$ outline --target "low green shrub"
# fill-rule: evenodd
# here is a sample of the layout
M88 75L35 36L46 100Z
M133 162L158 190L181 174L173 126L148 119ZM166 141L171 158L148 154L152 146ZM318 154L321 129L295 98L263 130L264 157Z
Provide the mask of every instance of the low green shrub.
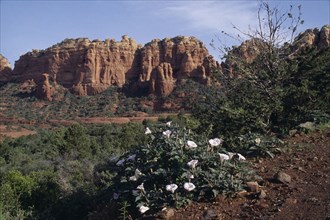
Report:
M151 129L147 129L145 135L149 137L149 142L125 154L119 158L114 158L107 169L114 175L107 175L106 185L109 186L108 190L112 201L121 204L127 201L131 204L131 213L143 213L149 210L149 212L155 212L160 210L167 206L180 207L192 201L203 201L211 199L221 193L231 193L242 189L245 181L253 177L253 173L247 166L245 159L242 155L228 152L221 146L222 142L221 138L210 141L205 137L196 134L190 130L173 123L169 123L165 126L161 126Z

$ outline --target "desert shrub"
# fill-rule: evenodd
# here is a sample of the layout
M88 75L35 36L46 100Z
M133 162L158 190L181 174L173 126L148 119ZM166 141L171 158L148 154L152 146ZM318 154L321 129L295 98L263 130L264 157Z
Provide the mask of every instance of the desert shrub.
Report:
M144 128L142 124L138 123L127 123L122 126L118 135L117 136L117 144L118 148L119 148L126 151L129 150L138 145L143 144L147 141L147 137L144 134Z
M298 57L297 58L298 66L297 71L289 73L290 76L284 85L285 94L283 98L283 111L279 122L279 126L291 128L307 121L318 123L325 123L329 121L330 97L329 82L330 84L330 65L328 61L330 57L330 48L319 51L315 48L310 48Z
M63 139L64 139L65 143L65 145L61 146L60 151L62 154L67 153L78 153L80 157L85 157L89 154L92 154L93 148L92 150L91 139L87 133L87 129L83 126L79 124L73 124L65 131Z
M227 148L227 146L231 149L232 149L236 152L238 152L248 156L249 157L271 157L273 158L276 154L281 152L281 148L284 144L284 142L278 138L273 136L266 136L255 133L246 133L248 134L241 135L229 141L225 141L224 143L224 147Z
M119 158L114 158L105 172L108 170L113 174L103 175L107 179L104 183L108 188L108 196L111 200L120 204L126 201L131 204L132 214L139 210L142 214L144 208L148 207L151 212L156 212L165 207L170 206L179 207L193 201L203 201L211 199L220 193L231 193L242 189L245 181L253 176L251 172L247 167L241 155L228 153L228 151L221 146L221 141L219 138L216 146L212 146L206 137L195 134L190 130L173 123L164 126L160 126L151 130L151 134L148 129L145 136L149 137L149 142L134 149Z
M51 131L43 130L35 135L26 136L15 139L8 138L0 143L0 180L1 184L0 191L0 216L5 219L22 219L29 216L34 219L71 218L82 218L87 216L88 206L94 193L96 193L98 187L96 178L98 170L94 167L105 165L111 156L118 155L130 149L134 146L145 143L148 138L144 134L144 125L135 123L131 123L123 125L88 125L74 124L70 126L58 128Z
M0 200L0 210L1 214L8 218L15 217L19 217L24 218L30 215L29 210L31 208L29 200L31 197L33 191L37 185L35 181L31 177L22 175L19 171L9 171L6 175L2 176L1 180L0 195L1 195Z
M19 197L13 189L10 184L6 183L1 183L0 188L0 196L1 194L0 201L0 219L4 220L19 219L24 219L28 217L32 214L31 210L25 211L21 206L19 199Z
M34 209L34 214L40 218L48 216L52 206L57 202L58 202L62 195L61 188L59 184L58 178L57 174L53 171L49 170L42 170L37 172L31 172L28 176L36 182L36 186L32 192L31 197L30 195L29 201L31 205Z
M193 115L201 124L199 131L206 131L214 135L223 134L226 141L233 140L238 136L254 133L264 136L284 135L301 123L308 121L326 121L329 114L329 75L329 49L322 50L315 48L311 48L300 51L298 55L292 55L292 48L288 44L283 44L283 37L288 31L292 34L288 38L293 41L298 25L302 23L300 9L298 5L298 14L291 13L294 7L289 8L290 13L282 12L276 8L271 8L267 2L261 2L258 14L259 28L246 32L239 30L250 40L245 42L250 45L254 53L251 59L247 59L235 48L230 49L226 48L222 50L228 66L224 65L224 71L218 70L213 71L213 86L202 89L200 96L192 111ZM284 27L288 21L289 30ZM230 66L230 71L225 68Z
M300 124L309 121L320 123L324 123L329 120L330 98L330 92L328 86L330 80L328 59L330 54L329 49L318 51L312 49L293 60L282 60L281 78L275 78L280 73L271 74L267 77L262 76L264 68L256 66L253 62L249 68L255 69L258 78L263 77L268 83L262 82L263 86L257 85L259 84L254 77L231 78L220 74L218 76L225 86L221 88L214 87L206 88L205 87L199 102L194 105L193 116L198 119L202 124L201 128L210 127L214 135L220 133L224 135L227 140L238 135L243 135L247 133L258 133L264 135L273 133L282 134L288 134L289 130L294 128Z

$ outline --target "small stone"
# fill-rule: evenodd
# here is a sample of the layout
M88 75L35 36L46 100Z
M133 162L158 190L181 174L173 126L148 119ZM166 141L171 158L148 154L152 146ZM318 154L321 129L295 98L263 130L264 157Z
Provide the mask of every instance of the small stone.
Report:
M259 192L259 184L256 182L248 182L246 183L248 191L253 192Z
M284 184L289 184L291 181L291 176L281 171L280 171L276 173L274 177L275 180Z
M172 208L167 208L165 209L161 212L160 219L168 220L172 218L173 217L175 213L174 214L174 209Z
M209 210L205 210L203 214L203 219L208 220L213 220L217 219L218 215L217 214L213 209L207 209Z
M239 192L238 191L237 195L242 198L246 197L246 196L250 194L245 190L243 190Z
M296 204L297 203L297 199L292 198L288 198L287 200L286 198L286 203L291 204Z
M311 122L306 122L299 125L299 127L303 129L306 129L308 131L314 131L316 128L315 123Z
M293 135L297 134L298 130L296 129L292 129L294 130L290 130L289 133L290 136L295 136Z
M267 197L265 196L267 196L265 191L263 190L261 190L259 194L259 199L263 199Z
M261 176L257 175L255 175L254 178L257 182L259 182L263 181L263 178Z
M261 201L260 199L260 202L258 204L259 208L264 209L265 208L269 208L269 206L263 198Z

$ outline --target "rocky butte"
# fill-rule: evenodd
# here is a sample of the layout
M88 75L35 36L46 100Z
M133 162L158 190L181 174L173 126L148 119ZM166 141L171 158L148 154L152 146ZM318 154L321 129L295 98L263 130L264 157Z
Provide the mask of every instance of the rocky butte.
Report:
M8 76L8 81L22 83L28 81L34 81L39 87L37 96L45 99L50 100L55 87L60 85L78 95L93 95L102 92L111 86L117 86L122 87L125 83L129 82L133 84L135 89L145 90L150 94L155 94L159 96L165 96L170 94L174 88L177 81L186 78L192 78L197 81L205 84L208 82L212 66L219 65L209 54L202 42L193 37L186 37L180 36L173 38L166 38L162 40L155 39L148 43L143 47L137 44L135 40L124 35L119 42L108 39L104 41L96 40L91 41L87 38L71 39L67 39L44 50L33 50L23 55L16 61L14 70Z

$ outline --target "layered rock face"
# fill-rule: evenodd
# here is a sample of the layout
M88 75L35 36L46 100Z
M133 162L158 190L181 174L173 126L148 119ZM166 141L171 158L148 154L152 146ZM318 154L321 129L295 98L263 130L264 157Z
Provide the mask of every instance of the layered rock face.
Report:
M142 73L140 76L140 81L149 81L151 77L153 69L159 65L163 63L168 63L174 71L174 78L183 78L190 77L198 79L203 78L202 73L199 69L203 64L205 58L206 60L209 55L207 50L200 41L193 37L186 37L180 36L173 39L166 38L161 41L157 39L145 45L141 50L142 69Z
M150 82L150 92L159 95L167 96L168 95L173 91L176 80L173 77L173 70L170 63L166 63L164 62L159 65L155 68L153 69Z
M178 37L170 39L158 40L154 40L143 47L138 46L134 39L124 36L120 42L108 39L104 41L95 40L91 41L85 38L75 39L68 39L47 49L42 51L34 50L24 55L15 63L15 67L10 80L16 82L22 82L33 79L38 84L43 84L45 81L43 73L47 73L50 81L63 86L78 95L91 95L99 93L114 85L121 87L129 80L131 82L136 82L137 88L141 86L149 88L149 92L162 96L170 94L175 86L175 81L178 79L191 77L200 82L205 83L211 72L210 65L216 65L216 62L209 55L207 50L200 41L193 37Z
M12 71L10 64L6 58L0 54L0 82L3 82L8 80L8 78Z
M207 50L200 41L193 37L186 37L180 36L172 39L166 38L160 41L161 40L154 40L141 49L141 54L142 72L139 76L139 82L150 82L150 92L161 96L165 96L169 94L173 91L176 81L185 78L192 78L201 83L207 83L212 70L211 66L218 66L217 62L210 56Z
M103 91L112 85L122 86L125 82L125 78L132 76L132 70L136 69L135 54L137 47L137 43L132 39L124 35L122 39L119 43L108 39L104 41L95 40L91 42L90 40L84 38L72 40L66 40L43 51L34 50L24 55L16 62L12 77L12 81L19 82L32 79L36 82L44 82L43 74L47 73L52 81L72 90L75 94L82 95L92 95Z

